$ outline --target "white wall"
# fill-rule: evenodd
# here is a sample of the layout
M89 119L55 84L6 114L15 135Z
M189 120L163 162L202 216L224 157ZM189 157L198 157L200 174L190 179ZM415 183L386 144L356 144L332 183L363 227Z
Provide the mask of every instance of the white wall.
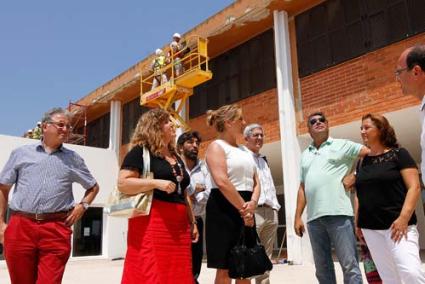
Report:
M76 151L85 161L90 171L97 181L101 190L91 206L99 207L103 207L107 199L110 192L116 183L119 167L117 158L115 152L111 150L77 145L65 144L65 147ZM109 258L123 257L126 249L127 219L119 218L112 218L104 214L103 223L103 231L102 256ZM18 147L26 144L37 143L36 140L18 137L0 135L0 169L2 169L7 161L12 150ZM73 184L74 197L77 203L81 200L84 194L84 189L78 184Z

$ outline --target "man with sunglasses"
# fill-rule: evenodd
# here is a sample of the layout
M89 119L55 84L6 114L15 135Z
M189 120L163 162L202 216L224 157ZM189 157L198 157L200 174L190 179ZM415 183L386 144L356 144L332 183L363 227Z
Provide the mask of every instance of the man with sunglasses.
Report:
M403 51L398 60L395 72L396 78L401 86L403 94L408 95L412 95L421 100L422 125L421 142L422 155L421 164L422 180L425 181L425 109L425 45L416 45Z
M244 134L245 144L244 150L250 153L256 166L261 189L256 211L255 213L256 229L262 244L265 248L266 252L270 259L271 259L273 251L273 246L275 242L278 224L278 212L281 207L277 199L276 190L268 163L265 156L260 153L261 148L263 147L264 139L264 133L263 128L261 125L254 123L245 127L243 134ZM256 277L255 280L257 284L270 284L269 276L270 272L264 274Z
M336 284L336 280L331 247L333 245L344 274L344 283L362 283L362 276L359 268L356 243L356 238L354 233L353 210L350 198L350 193L345 190L342 180L349 172L357 159L368 154L369 149L363 145L343 139L334 139L329 136L328 122L323 112L315 112L309 116L307 122L309 133L314 142L302 153L301 159L300 184L297 201L294 226L296 234L301 237L305 230L304 224L301 218L303 210L307 204L307 223L316 269L316 276L320 284Z
M60 108L55 108L44 115L41 126L43 134L42 140L35 144L22 146L12 152L0 175L0 243L4 244L6 262L12 284L29 283L61 283L66 263L70 255L72 231L70 227L81 218L95 197L99 190L97 183L87 168L83 159L75 152L63 147L71 129L69 113ZM86 190L84 197L79 203L75 204L72 191L72 182L80 183ZM9 190L15 185L9 208L11 218L6 225L5 218L8 202Z

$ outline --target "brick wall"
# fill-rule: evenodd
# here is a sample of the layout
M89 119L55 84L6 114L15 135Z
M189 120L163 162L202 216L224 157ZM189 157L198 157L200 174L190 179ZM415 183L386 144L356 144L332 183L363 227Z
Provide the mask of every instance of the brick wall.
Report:
M269 143L280 139L280 136L278 120L278 105L276 93L276 89L272 89L240 101L238 103L242 108L244 118L247 124L254 123L260 123L264 128L266 134L265 143ZM217 134L214 128L206 125L206 115L203 115L190 120L189 124L192 129L200 132L203 142L201 145L201 156L203 156L206 148L211 141L216 138ZM238 143L243 143L243 138L242 135L238 138Z
M332 126L343 124L355 120L360 119L362 115L371 112L381 113L393 111L416 105L420 102L412 96L403 96L399 85L395 78L394 72L397 60L402 51L406 48L418 43L425 43L425 33L419 35L375 51L341 64L303 78L300 80L301 86L303 113L304 119L311 113L318 110L325 112L331 122ZM305 122L300 121L298 125L300 134L307 132Z
M365 114L370 112L383 113L398 110L419 104L418 100L412 96L403 96L399 84L396 82L394 72L397 59L404 49L418 43L425 43L425 33L367 54L349 61L300 79L302 104L303 121L298 121L298 133L302 134L308 132L304 121L311 112L319 110L325 112L333 127L359 119ZM278 103L275 88L239 102L243 110L245 120L248 124L256 122L262 124L265 129L266 136L265 143L270 143L280 140L278 109ZM214 129L206 125L206 114L190 120L189 124L193 130L199 131L203 139L200 153L202 157L209 142L217 136ZM120 153L122 158L128 150L128 145L122 145ZM243 143L242 135L237 141Z

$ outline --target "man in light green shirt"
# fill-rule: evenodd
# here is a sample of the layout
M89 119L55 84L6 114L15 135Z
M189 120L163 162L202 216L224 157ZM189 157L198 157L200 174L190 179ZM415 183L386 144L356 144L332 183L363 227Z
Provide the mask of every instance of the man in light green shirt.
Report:
M365 155L370 151L366 146L343 139L334 139L329 137L328 121L322 112L316 112L308 117L308 127L313 143L302 153L301 162L301 182L298 194L294 228L297 235L301 237L305 230L301 217L304 209L307 204L307 227L309 232L316 269L316 276L319 282L329 284L336 283L331 247L333 245L344 274L344 283L362 283L362 278L358 263L355 233L354 235L353 212L350 197L350 193L345 190L342 181L349 172L357 158Z

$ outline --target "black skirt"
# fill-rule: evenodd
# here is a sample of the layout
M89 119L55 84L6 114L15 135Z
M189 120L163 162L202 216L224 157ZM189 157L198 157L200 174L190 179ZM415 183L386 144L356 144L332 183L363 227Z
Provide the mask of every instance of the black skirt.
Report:
M206 239L207 261L207 268L228 269L228 258L230 250L235 246L240 236L241 230L243 225L243 221L238 211L224 196L219 189L215 188L211 190L211 192L206 207ZM251 198L252 192L248 191L238 191L241 196L245 201L249 201ZM245 227L246 231L253 229ZM247 240L249 243L256 240ZM247 236L251 236L253 234L246 234Z

